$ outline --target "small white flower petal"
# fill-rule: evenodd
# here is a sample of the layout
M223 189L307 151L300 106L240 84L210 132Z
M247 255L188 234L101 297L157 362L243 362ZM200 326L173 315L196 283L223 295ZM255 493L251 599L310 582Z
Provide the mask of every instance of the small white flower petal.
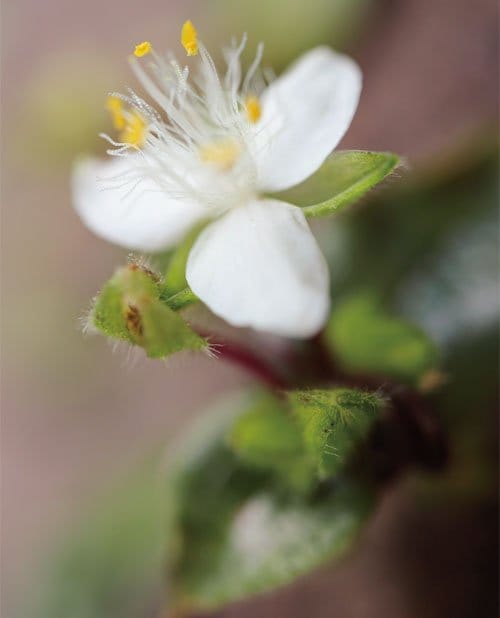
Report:
M84 160L76 164L72 179L73 202L76 210L89 229L107 240L127 248L142 251L157 251L165 249L177 243L182 237L206 212L202 207L186 200L176 200L165 194L153 180L145 178L135 187L133 182L127 182L126 173L142 162L138 156L114 157L108 160L90 159Z
M235 326L248 326L258 330L296 338L308 338L317 333L326 322L329 306L329 276L325 260L300 209L284 202L269 199L253 201L230 211L203 230L191 251L187 265L186 276L190 287L213 312Z
M362 77L360 69L354 60L344 55L336 53L327 47L318 47L305 54L265 90L261 98L262 115L255 127L256 156L259 172L259 187L268 191L279 191L298 184L319 168L325 159L337 145L347 130L357 107L362 85Z

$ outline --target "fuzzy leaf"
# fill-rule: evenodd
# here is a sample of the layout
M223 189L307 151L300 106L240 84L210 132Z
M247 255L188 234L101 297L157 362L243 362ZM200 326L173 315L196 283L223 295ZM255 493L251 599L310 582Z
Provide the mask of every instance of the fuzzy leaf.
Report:
M245 462L227 446L227 438L240 415L256 404L231 407L210 416L210 422L198 430L198 441L182 452L171 465L169 503L172 509L169 520L168 569L171 576L173 604L180 611L213 610L233 601L267 591L290 582L330 559L341 555L348 549L373 505L373 494L352 481L339 481L314 498L288 491L275 482L273 475Z
M243 415L236 420L228 435L228 444L244 463L256 468L274 471L281 480L297 489L310 487L315 477L313 463L306 451L301 429L284 404L268 393L262 393Z
M325 216L339 211L357 200L392 173L401 161L396 154L362 151L341 151L332 153L319 170L304 182L289 190L279 193L277 198L302 207L305 215L309 217Z
M320 478L326 478L336 474L350 459L359 445L366 437L384 404L383 398L376 394L348 388L337 388L329 390L319 390L297 391L288 393L288 398L294 414L302 429L305 444L309 454L315 461Z
M402 320L385 315L371 296L360 295L346 301L333 312L325 332L326 340L337 358L346 369L362 373L370 373L400 380L414 385L418 384L425 374L436 367L438 359L437 349L421 329Z
M153 273L136 265L131 265L117 271L110 281L106 284L96 299L90 318L95 327L108 336L133 343L144 348L148 356L154 358L163 358L173 353L183 350L201 350L207 348L207 342L196 334L177 313L160 299L160 289L158 280Z

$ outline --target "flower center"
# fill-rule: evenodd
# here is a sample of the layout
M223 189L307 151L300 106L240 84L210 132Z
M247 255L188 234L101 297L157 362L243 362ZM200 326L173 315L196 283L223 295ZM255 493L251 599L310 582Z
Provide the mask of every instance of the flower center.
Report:
M223 74L219 73L211 56L200 39L192 22L188 20L182 25L181 42L187 55L197 57L195 78L190 80L190 67L181 65L172 54L159 54L148 39L138 43L128 58L133 70L144 89L156 105L157 109L130 90L128 95L111 94L106 105L118 136L115 140L108 136L104 136L113 147L107 153L119 156L140 150L144 156L135 158L129 173L119 180L135 186L144 178L154 181L162 191L178 199L185 198L224 210L251 198L257 191L256 137L263 112L259 96L265 85L265 77L260 70L263 48L261 44L257 47L255 58L245 73L241 67L241 56L246 44L246 36L239 42L234 39L224 51L226 69Z
M223 171L227 171L232 168L241 153L241 146L236 140L230 139L226 139L207 143L199 147L199 153L200 157L203 162L213 164Z

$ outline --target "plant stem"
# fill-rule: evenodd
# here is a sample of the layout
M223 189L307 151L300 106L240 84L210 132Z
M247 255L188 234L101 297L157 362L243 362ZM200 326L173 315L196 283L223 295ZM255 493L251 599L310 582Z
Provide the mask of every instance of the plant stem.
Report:
M198 301L198 297L193 293L189 287L186 288L175 294L167 298L161 298L172 310L177 311L182 309Z
M284 378L270 365L250 350L231 342L209 336L210 345L216 348L217 356L223 360L226 360L242 367L261 381L270 387L277 390L282 390L289 386Z
M215 337L211 334L202 332L197 327L196 331L199 335L209 340L212 347L216 348L217 354L222 360L227 360L244 368L250 373L257 377L261 381L273 389L281 390L288 386L286 382L274 369L250 350L231 342ZM160 299L173 310L178 311L198 301L198 297L194 294L190 288L188 287L175 294L170 296L164 296Z

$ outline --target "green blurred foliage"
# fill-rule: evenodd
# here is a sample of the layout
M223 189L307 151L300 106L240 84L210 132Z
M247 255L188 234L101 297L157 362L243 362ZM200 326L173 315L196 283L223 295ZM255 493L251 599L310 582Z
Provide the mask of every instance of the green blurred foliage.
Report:
M388 377L417 386L429 371L436 368L438 360L438 350L423 330L403 320L385 314L375 299L370 295L359 294L346 300L332 313L324 335L325 339L334 355L344 369L354 373L371 374Z
M262 393L234 423L228 435L228 443L232 451L237 454L241 461L246 465L262 470L275 472L280 482L293 489L309 491L315 478L314 461L307 453L301 429L284 403L268 393Z

